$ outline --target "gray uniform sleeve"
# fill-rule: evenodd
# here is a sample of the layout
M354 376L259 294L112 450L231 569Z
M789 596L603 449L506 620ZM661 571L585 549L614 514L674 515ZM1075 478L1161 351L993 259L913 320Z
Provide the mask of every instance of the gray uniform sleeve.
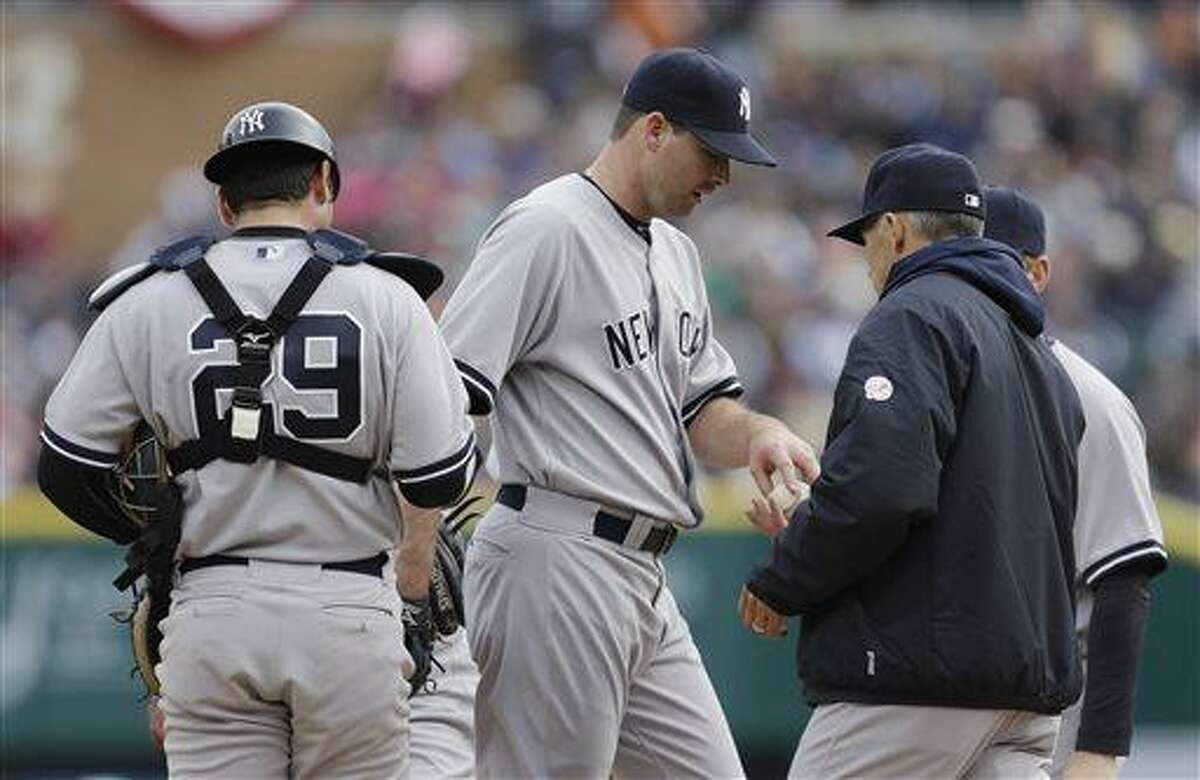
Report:
M1088 662L1084 697L1069 711L1059 738L1061 745L1109 755L1128 755L1132 733L1137 674L1141 662L1150 601L1147 579L1165 568L1167 557L1149 482L1144 429L1130 400L1099 371L1058 341L1051 345L1076 389L1085 415L1085 430L1078 449L1079 490L1074 532L1077 580L1088 592L1081 596L1078 627L1086 643L1081 649ZM1077 721L1069 713L1078 713Z
M447 348L427 308L414 299L407 327L402 330L406 343L395 377L396 398L392 425L393 435L389 465L404 497L417 506L432 507L453 503L469 488L478 463L473 426L466 414L467 395Z
M706 403L718 397L737 397L743 394L743 388L737 376L737 369L730 355L715 337L712 327L712 314L701 276L698 281L703 302L703 321L699 335L702 345L699 351L692 359L682 414L684 424L690 424Z
M550 206L517 201L502 213L480 242L472 264L445 307L440 321L445 337L470 396L470 414L485 415L493 409L497 389L510 368L548 335L558 316L557 291L562 279L566 256L573 248L572 232L567 221Z
M86 465L111 468L117 464L121 447L141 416L134 393L128 380L120 351L116 309L108 309L94 322L47 403L42 438L45 444L60 454Z
M1131 403L1120 392L1098 393L1093 385L1079 383L1078 387L1085 412L1086 427L1079 449L1079 496L1075 528L1076 561L1080 582L1092 588L1102 577L1135 561L1148 557L1158 570L1165 566L1166 558L1161 526L1151 493L1146 455L1144 430Z

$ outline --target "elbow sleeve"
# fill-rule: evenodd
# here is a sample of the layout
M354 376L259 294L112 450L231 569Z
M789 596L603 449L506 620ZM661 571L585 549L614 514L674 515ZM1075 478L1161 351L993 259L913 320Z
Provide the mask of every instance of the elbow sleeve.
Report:
M64 456L43 445L38 464L38 481L40 489L61 512L83 528L123 545L137 538L139 530L121 511L113 498L109 486L113 476L110 470L82 464Z
M472 483L478 466L482 459L472 435L463 449L442 460L417 469L393 472L393 476L403 497L414 506L424 508L436 508L454 504L464 495Z
M1128 755L1131 741L1138 669L1143 651L1146 624L1151 602L1147 573L1139 568L1111 574L1097 584L1088 637L1088 670L1076 749L1114 756Z

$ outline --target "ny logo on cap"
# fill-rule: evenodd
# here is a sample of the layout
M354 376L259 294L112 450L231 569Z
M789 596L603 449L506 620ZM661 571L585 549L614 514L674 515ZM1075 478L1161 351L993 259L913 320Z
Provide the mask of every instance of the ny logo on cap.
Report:
M244 136L251 133L265 130L262 109L255 108L243 113L239 118L239 135Z
M965 205L972 208L978 208L981 204L981 199L979 195L971 193L966 193L964 196Z
M739 93L739 114L745 122L750 122L751 110L750 94L747 87L742 86Z

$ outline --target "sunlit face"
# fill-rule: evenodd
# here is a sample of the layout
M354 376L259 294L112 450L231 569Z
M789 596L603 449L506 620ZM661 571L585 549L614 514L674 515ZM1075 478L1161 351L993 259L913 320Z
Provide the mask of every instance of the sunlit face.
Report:
M707 149L694 134L665 122L656 149L647 157L643 173L643 184L648 204L653 214L661 217L686 216L706 197L730 181L730 159Z

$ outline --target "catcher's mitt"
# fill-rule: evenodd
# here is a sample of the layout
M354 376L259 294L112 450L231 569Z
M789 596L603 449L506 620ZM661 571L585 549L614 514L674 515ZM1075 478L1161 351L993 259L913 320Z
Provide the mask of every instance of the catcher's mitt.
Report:
M412 601L405 599L403 603L402 619L404 630L404 645L414 664L414 670L408 679L410 687L410 696L414 696L425 691L429 675L434 661L433 656L434 634L429 599L424 599Z
M469 523L479 517L481 513L469 511L482 499L476 496L467 499L459 504L444 517L438 531L434 565L430 585L430 607L433 626L441 637L453 635L465 622L462 589L464 553L460 532Z
M144 530L140 537L130 545L125 557L127 568L113 583L120 590L126 590L142 579L142 587L133 587L134 601L130 611L116 617L129 625L133 655L140 675L150 695L157 695L160 686L153 669L160 660L159 647L162 637L158 626L170 610L175 550L179 542L183 510L182 497L178 487L171 479L164 450L150 424L141 421L135 430L131 445L115 472L114 497L125 513Z
M146 590L139 590L132 608L125 614L115 616L118 621L128 623L130 632L131 647L137 672L143 681L148 696L158 696L160 685L155 672L155 667L160 660L158 647L162 637L157 625L158 620L151 617L152 612L156 613L160 611L153 608L152 599Z
M134 599L132 606L126 611L113 614L114 619L129 626L131 648L136 671L142 680L148 696L158 696L160 686L154 668L161 660L159 649L162 638L160 623L169 613L171 602L172 576L172 564L170 560L162 561L163 556L155 556L146 568L144 577L140 581L142 587L133 587Z
M404 600L403 608L404 636L405 646L415 665L414 672L409 678L412 696L434 691L435 685L428 678L433 666L442 667L434 656L435 636L452 636L464 623L464 611L462 589L464 553L459 534L468 523L479 517L479 513L468 511L481 499L477 496L463 501L444 516L439 526L428 598L420 600Z

